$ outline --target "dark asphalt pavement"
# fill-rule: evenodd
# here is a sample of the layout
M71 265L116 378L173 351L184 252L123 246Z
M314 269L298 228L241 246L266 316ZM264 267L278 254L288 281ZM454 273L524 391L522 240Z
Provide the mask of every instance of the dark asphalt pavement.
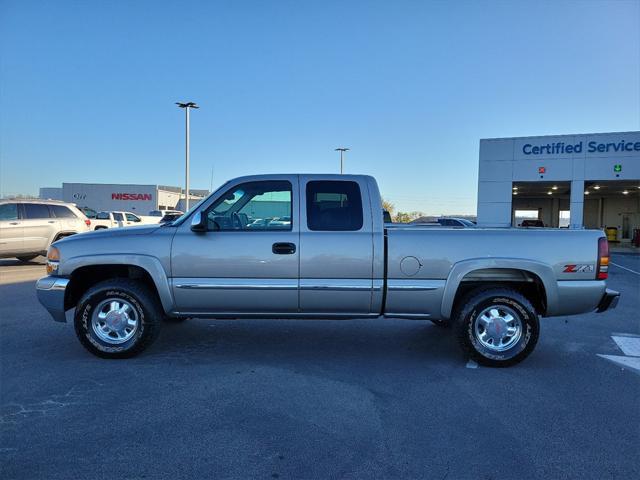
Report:
M615 333L640 335L640 264L637 257L618 255L611 269L610 287L624 293L617 309L601 314L543 319L540 342L535 352L524 363L508 369L470 368L448 332L424 322L385 319L354 321L231 321L191 320L181 324L165 324L160 338L144 355L125 361L101 360L87 353L76 339L71 324L54 323L35 298L34 282L43 267L0 263L0 477L4 479L144 478L234 478L295 479L320 478L547 479L640 479L640 373L617 365L596 354L622 354L610 336Z

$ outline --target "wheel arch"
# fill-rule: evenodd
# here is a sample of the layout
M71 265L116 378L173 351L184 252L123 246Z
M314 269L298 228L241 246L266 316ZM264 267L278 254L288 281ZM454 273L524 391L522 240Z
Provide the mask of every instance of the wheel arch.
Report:
M157 295L166 314L173 309L173 297L165 271L158 259L148 256L113 255L109 254L86 257L75 257L64 262L64 271L59 273L71 279L65 293L65 310L73 308L84 293L92 286L104 280L111 278L129 278L138 280L145 284Z
M557 302L557 292L555 276L552 268L544 263L528 260L501 258L491 259L473 259L455 264L448 277L443 297L441 315L445 318L451 318L456 303L467 293L472 290L485 287L501 287L514 288L525 296L534 306L539 313L544 316L546 312L554 309Z

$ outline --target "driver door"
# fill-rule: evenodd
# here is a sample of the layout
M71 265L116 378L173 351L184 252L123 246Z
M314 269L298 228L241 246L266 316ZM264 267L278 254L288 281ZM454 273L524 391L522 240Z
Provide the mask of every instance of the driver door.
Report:
M299 227L298 210L298 177L292 176L262 177L258 180L240 182L230 186L224 193L210 202L205 202L201 208L207 219L207 232L192 232L188 221L179 226L172 244L172 286L177 310L181 313L229 315L240 314L271 315L298 312Z

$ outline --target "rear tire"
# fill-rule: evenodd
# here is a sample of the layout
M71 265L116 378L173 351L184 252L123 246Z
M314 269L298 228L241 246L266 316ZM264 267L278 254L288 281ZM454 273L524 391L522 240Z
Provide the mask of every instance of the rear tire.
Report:
M518 363L525 359L534 349L539 336L539 317L531 302L517 291L507 288L491 288L471 292L460 302L460 306L455 315L455 327L458 340L464 352L479 364L495 367L507 367Z
M16 257L19 261L24 262L24 263L29 262L36 258L39 255L33 255L31 256L20 256Z
M132 357L140 353L153 343L159 334L164 313L157 297L146 285L130 279L116 278L101 282L90 288L79 301L75 312L74 323L76 335L84 347L94 355L104 358L125 358Z

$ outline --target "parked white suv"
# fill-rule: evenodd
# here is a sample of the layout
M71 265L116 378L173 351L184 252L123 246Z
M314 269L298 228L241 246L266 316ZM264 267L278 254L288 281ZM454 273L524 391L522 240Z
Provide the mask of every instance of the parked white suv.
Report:
M135 226L159 223L160 218L151 216L141 216L130 212L122 211L100 211L96 216L92 223L93 229L97 230L109 228L114 228L131 226Z
M8 258L15 257L24 262L29 261L40 255L44 255L51 243L63 237L90 230L91 221L78 209L74 205L58 201L31 199L10 199L8 200L0 200L0 258Z

